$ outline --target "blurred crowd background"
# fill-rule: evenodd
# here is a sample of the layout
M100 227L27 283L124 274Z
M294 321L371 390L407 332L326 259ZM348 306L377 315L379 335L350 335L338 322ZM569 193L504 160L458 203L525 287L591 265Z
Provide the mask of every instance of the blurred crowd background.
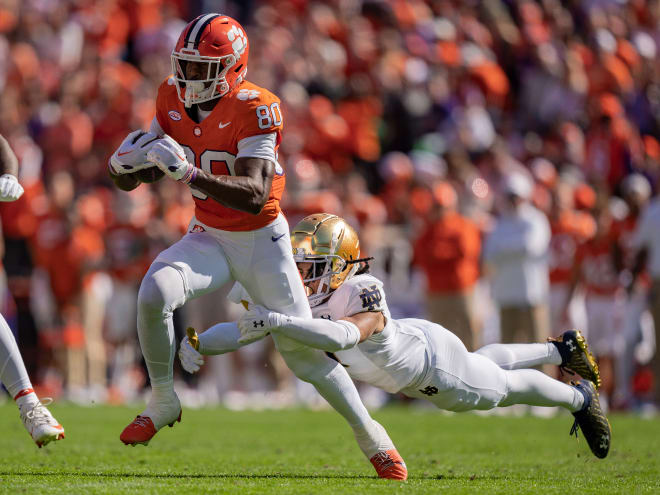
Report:
M188 188L167 179L124 193L113 187L106 173L107 158L130 130L147 128L155 112L155 90L171 70L170 53L184 25L201 12L222 12L234 17L245 26L251 43L248 79L281 96L285 127L279 158L288 173L283 208L292 226L304 215L321 211L342 215L359 230L364 255L374 256L371 273L384 280L393 317L426 317L458 333L470 349L498 341L540 341L573 326L583 329L600 361L607 395L613 408L638 410L653 401L655 343L652 297L660 292L659 246L653 246L653 214L639 224L660 184L660 3L656 0L527 1L389 0L266 1L176 0L5 0L0 3L0 133L7 138L20 159L20 181L26 192L19 201L0 205L4 242L0 308L15 332L30 375L43 393L84 403L128 401L141 398L145 380L136 334L136 294L142 276L156 254L181 236L194 212ZM180 373L180 397L190 405L222 402L231 407L274 407L318 398L291 378L267 339L231 355L209 359L204 375L193 377ZM228 289L189 303L175 314L178 331L190 324L199 329L237 317L241 312L224 298ZM365 400L374 405L390 399L365 388Z

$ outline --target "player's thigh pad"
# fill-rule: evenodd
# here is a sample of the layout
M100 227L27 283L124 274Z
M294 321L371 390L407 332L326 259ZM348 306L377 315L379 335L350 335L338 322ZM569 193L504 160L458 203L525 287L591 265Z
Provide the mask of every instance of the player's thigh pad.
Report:
M220 287L232 279L227 257L219 243L208 232L195 232L186 234L177 242L159 254L152 264L152 268L161 263L171 266L179 272L179 280L172 280L172 284L178 284L182 281L184 285L184 291L186 299L204 294Z
M468 352L462 342L454 334L441 327L428 334L433 357L432 366L423 383L413 389L404 389L403 393L413 397L427 399L442 409L459 412L476 409L485 410L493 408L506 396L506 376L504 370L487 358L478 354Z
M226 250L230 258L235 278L243 285L254 301L270 309L285 314L304 317L312 317L304 288L293 257L287 220L281 215L267 226L252 232L251 256L245 256L245 245L240 250L243 234L226 236L228 240Z

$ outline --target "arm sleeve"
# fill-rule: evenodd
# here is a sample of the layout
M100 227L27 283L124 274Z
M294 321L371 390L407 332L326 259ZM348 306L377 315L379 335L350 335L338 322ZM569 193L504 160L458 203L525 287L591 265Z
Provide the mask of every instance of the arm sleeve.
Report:
M199 335L199 352L204 355L217 355L227 353L236 350L243 346L237 340L242 336L235 322L216 324Z
M277 139L277 135L274 131L273 133L255 135L241 139L238 143L238 151L237 158L245 157L260 158L277 162L276 151Z
M281 325L274 329L275 332L286 336L310 347L319 349L329 352L334 352L351 348L358 344L360 339L360 331L356 325L345 320L334 321L325 319L310 319L291 316L284 316Z

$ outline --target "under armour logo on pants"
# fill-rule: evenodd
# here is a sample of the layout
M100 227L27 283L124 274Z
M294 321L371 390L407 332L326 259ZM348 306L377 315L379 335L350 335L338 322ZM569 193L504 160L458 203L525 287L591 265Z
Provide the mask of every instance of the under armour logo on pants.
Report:
M260 322L255 321L253 322L254 328L257 328L259 326L264 327L265 325L263 320L259 321Z

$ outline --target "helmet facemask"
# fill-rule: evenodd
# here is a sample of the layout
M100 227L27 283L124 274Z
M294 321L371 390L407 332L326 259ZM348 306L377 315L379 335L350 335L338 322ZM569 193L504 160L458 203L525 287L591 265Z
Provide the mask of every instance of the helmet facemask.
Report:
M216 57L202 56L195 50L183 50L179 52L175 51L171 55L173 73L179 96L186 108L220 97L229 92L230 87L226 78L227 74L236 63L236 58L233 54ZM186 65L192 62L205 64L201 79L187 79L186 72Z
M358 265L351 266L341 257L337 255L299 254L294 254L294 259L301 273L302 281L308 292L308 299L310 307L314 307L324 302L337 287L336 278L346 270L353 272L357 271ZM312 264L307 268L303 274L301 269L301 264ZM319 281L315 291L311 286L317 281ZM350 278L353 273L349 273L345 279Z
M308 300L311 307L317 306L327 300L334 290L338 289L344 282L352 277L359 269L359 240L355 231L341 218L331 214L320 213L310 215L301 220L292 230L291 241L294 259L298 266L305 286L308 292Z

